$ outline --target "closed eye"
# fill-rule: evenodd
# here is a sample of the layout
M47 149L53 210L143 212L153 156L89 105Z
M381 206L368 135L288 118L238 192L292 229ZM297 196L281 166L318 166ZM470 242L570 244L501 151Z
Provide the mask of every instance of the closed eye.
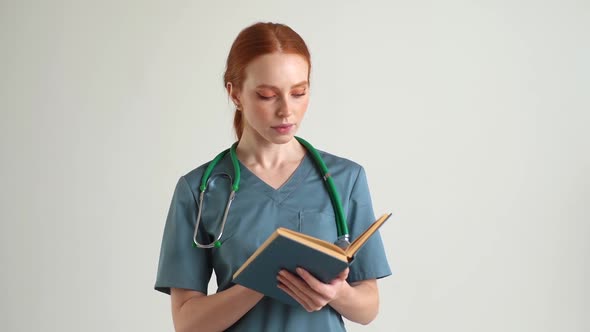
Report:
M258 93L257 92L258 97L263 100L270 100L274 98L275 96L276 95L270 96L265 96Z
M268 96L263 95L259 93L257 93L258 98L262 100L270 100L276 97L276 95ZM292 94L292 96L296 98L300 98L306 95L306 92L301 92L303 93L296 94Z

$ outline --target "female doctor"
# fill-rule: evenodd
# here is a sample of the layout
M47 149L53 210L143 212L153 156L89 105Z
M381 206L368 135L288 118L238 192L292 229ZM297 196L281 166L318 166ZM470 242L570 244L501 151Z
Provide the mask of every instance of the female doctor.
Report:
M225 88L236 108L234 125L238 140L232 153L227 153L216 162L206 182L206 189L200 202L202 180L210 163L205 164L180 177L175 189L164 230L155 289L171 295L173 324L178 331L346 331L342 317L361 324L368 324L376 317L379 307L377 280L391 274L379 233L372 237L358 254L350 268L328 283L323 283L301 268L294 272L282 271L277 275L277 286L296 300L301 306L297 307L284 304L255 291L232 283L232 275L277 227L286 227L332 242L337 240L334 209L321 171L309 150L295 136L307 110L309 100L311 59L306 44L298 34L285 24L257 23L241 31L232 45L227 61L224 78ZM364 169L355 162L324 152L319 152L339 193L351 239L355 239L375 219ZM240 170L239 186L223 223L229 196L237 177L236 166ZM207 295L208 285L213 269L217 278L218 291L214 294Z

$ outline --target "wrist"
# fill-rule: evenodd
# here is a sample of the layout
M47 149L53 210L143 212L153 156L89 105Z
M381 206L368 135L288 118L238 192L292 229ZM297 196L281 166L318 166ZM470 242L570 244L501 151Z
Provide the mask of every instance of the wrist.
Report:
M334 299L328 304L332 304L345 303L349 301L349 299L353 298L353 294L354 290L352 286L346 281L344 281L339 291Z

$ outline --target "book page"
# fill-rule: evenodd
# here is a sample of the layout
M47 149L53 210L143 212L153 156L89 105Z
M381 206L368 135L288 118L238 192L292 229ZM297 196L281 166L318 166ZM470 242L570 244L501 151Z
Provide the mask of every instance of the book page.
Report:
M383 215L367 228L358 238L353 241L346 251L348 257L352 258L355 254L362 246L381 226L391 215L391 213Z
M346 254L344 250L334 244L328 242L305 234L281 227L282 228L277 229L277 233L290 239L301 243L315 249L323 252L339 259L347 261Z

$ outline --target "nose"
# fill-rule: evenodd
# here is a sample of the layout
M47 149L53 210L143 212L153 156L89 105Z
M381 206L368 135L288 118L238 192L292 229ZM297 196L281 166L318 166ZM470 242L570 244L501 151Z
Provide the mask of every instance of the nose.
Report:
M293 111L292 110L292 106L289 102L288 98L282 98L282 100L277 110L277 116L284 118L286 118L292 115Z

